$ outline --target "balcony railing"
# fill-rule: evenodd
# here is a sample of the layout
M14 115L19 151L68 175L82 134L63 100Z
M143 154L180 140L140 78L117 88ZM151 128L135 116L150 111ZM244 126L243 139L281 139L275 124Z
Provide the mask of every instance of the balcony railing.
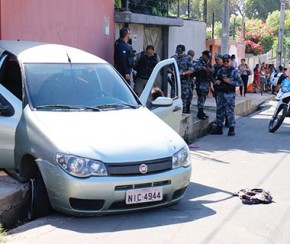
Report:
M115 0L115 11L129 11L135 13L150 15L166 17L176 17L192 19L190 8L190 0L121 0L117 1Z

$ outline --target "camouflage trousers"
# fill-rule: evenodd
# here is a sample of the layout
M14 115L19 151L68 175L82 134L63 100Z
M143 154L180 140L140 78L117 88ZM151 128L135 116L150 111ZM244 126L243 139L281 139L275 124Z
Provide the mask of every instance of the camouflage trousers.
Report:
M227 116L229 127L235 127L236 124L235 119L235 112L234 114L235 107L235 93L227 93L217 92L216 99L217 103L216 116L216 120L217 126L223 126L223 124L225 116Z
M193 95L192 84L190 80L181 80L181 97L183 104L183 110L185 111L186 109L190 107Z
M197 105L198 109L203 109L204 107L204 106L206 99L207 96L209 91L209 82L198 82L196 85L196 90L198 98L197 99Z

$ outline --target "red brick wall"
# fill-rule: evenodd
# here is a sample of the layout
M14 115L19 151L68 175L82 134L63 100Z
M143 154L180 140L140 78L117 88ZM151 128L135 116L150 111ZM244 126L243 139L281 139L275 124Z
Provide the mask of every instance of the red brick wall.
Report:
M55 43L61 43L58 32L64 44L80 48L97 55L112 63L113 59L114 27L114 0L57 0L9 0L7 1L1 1L1 39L17 39L39 41ZM104 35L104 17L109 21L109 35Z

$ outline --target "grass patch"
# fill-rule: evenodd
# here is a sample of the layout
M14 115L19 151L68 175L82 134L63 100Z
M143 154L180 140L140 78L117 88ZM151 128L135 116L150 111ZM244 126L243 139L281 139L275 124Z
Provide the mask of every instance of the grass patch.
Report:
M1 224L0 225L0 243L5 243L4 237L6 236L6 233Z

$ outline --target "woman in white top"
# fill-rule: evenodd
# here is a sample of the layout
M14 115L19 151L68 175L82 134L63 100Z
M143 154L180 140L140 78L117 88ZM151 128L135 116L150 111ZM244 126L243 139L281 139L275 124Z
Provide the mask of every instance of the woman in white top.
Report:
M251 72L249 67L248 66L245 62L245 59L241 59L241 63L238 67L239 73L240 71L241 78L243 82L243 86L240 86L240 93L241 97L243 95L245 96L247 92L248 81L250 73ZM243 90L244 87L244 93L242 92Z

